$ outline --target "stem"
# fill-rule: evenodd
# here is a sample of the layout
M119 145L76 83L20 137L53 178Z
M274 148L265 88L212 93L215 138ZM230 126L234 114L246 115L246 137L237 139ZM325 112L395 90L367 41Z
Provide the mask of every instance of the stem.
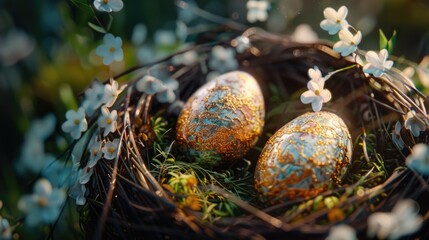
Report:
M326 81L333 75L339 72L340 72L351 69L357 66L359 64L355 64L348 66L334 71L329 73L323 78L325 78L325 82Z
M98 18L95 12L92 4L90 4L90 8L92 12L94 15L94 17L97 22L105 31L106 33L107 31L106 27L101 23L101 22Z
M350 30L351 29L356 33L359 31L351 25L349 25Z
M232 29L238 30L239 31L243 31L247 29L248 28L246 25L240 24L227 18L221 17L218 16L204 10L203 10L195 5L188 4L187 2L180 0L176 0L176 5L180 8L184 9L189 8L194 14L207 20L221 25L225 25Z
M112 65L113 63L109 65L109 79L113 79L113 74L111 73L113 73L112 69Z

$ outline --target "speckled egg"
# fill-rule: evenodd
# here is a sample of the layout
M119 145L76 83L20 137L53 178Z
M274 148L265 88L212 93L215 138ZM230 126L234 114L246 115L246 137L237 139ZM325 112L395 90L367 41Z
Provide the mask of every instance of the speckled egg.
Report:
M255 172L255 187L263 200L273 203L283 202L298 197L312 197L326 190L330 184L339 184L350 162L352 151L352 146L350 134L343 120L335 114L327 112L311 112L300 116L292 120L277 131L268 141L263 149L258 161Z
M263 97L259 86L256 80L250 74L240 71L234 71L219 76L215 79L207 83L197 90L186 102L179 116L176 129L177 135L177 141L189 154L193 159L208 165L216 165L230 163L237 159L242 158L250 149L254 144L261 133L263 127L265 114Z

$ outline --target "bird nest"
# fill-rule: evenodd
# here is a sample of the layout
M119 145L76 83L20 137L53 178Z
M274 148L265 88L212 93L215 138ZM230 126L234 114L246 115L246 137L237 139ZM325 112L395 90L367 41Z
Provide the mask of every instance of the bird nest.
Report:
M142 77L160 69L179 81L178 98L184 102L200 87L205 84L209 70L208 57L213 47L218 45L226 47L236 44L232 36L223 41L197 45L151 64L136 67L114 77L122 86L127 86L111 109L118 110L118 126L116 131L107 135L106 140L121 139L117 157L111 161L102 158L94 168L94 174L86 185L86 204L78 207L82 229L88 238L109 239L113 238L130 239L140 238L163 239L234 239L241 238L264 239L287 238L324 239L332 226L342 222L355 228L360 238L365 238L368 230L367 219L374 212L391 210L399 199L410 198L420 203L420 213L427 216L427 179L405 167L405 161L413 146L420 142L427 143L427 131L415 138L404 126L394 133L395 122L400 122L403 126L406 113L412 110L426 118L425 110L426 98L399 69L391 68L382 78L364 74L356 56L343 57L333 51L330 42L320 42L305 44L292 41L289 37L273 34L257 29L250 29L242 34L250 39L253 47L235 56L239 64L238 69L252 75L260 85L265 103L266 114L263 132L255 146L238 162L225 166L208 168L190 159L179 148L175 138L175 128L178 116L178 104L159 103L154 96L136 90L136 82ZM308 81L307 71L315 65L324 75L342 68L328 80L324 86L332 92L332 100L323 106L324 110L340 116L349 128L353 143L353 152L351 164L339 184L332 184L322 193L313 197L297 197L273 204L261 201L254 189L254 174L256 163L263 147L271 135L292 119L312 110L298 99L306 89ZM88 118L88 131L71 145L69 155L78 148L87 149L93 136L98 134L96 125L100 112ZM173 57L194 50L200 57L198 62L190 65L172 65ZM89 160L88 151L76 160L84 167ZM394 137L399 137L405 144L403 148L395 144ZM420 232L422 238L429 237L428 233Z

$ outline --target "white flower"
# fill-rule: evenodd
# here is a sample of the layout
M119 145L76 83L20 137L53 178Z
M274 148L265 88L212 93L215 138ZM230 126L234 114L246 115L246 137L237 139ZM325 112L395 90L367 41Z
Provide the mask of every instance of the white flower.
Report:
M102 102L103 102L105 106L109 107L113 106L113 105L117 99L120 93L125 89L126 85L120 86L122 87L118 89L118 82L112 79L110 80L110 84L106 84L104 87L104 90Z
M177 36L181 42L181 43L185 43L188 36L188 28L186 24L182 21L178 20L177 22L176 20L176 30L175 32Z
M157 30L154 34L154 42L159 46L170 46L176 43L176 39L175 32L170 30L166 30L160 29L161 30Z
M315 81L316 82L321 81L325 81L325 80L322 76L322 74L320 70L319 70L317 66L313 67L315 68L310 68L308 71L308 75L311 81Z
M94 7L99 11L110 12L116 12L120 11L123 7L123 3L122 0L94 0L93 5L94 3Z
M266 20L268 16L267 12L270 6L270 5L267 1L263 0L259 1L253 0L249 0L246 5L248 10L247 15L247 20L252 23L258 21L262 21L260 22L266 21Z
M78 175L78 181L80 184L84 184L88 183L90 179L94 172L94 169L89 166L89 162L85 167L79 170Z
M324 88L325 79L321 76L321 72L316 67L313 69L309 69L308 74L311 79L307 84L308 90L303 93L302 94L300 98L303 103L306 104L311 103L312 105L312 109L316 112L321 110L323 103L330 101L331 97L331 93L329 90L325 89Z
M20 158L17 166L19 172L23 171L24 172L28 170L32 173L40 173L45 164L56 158L52 155L46 154L44 150L44 140L52 134L55 129L56 121L56 117L52 114L48 114L43 118L32 121L30 128L25 137L24 143L22 147Z
M379 212L373 213L368 219L368 228L367 233L368 237L372 238L375 236L380 239L397 239L415 232L420 229L422 222L422 217L418 215L417 203L409 199L405 199L397 202L391 213L387 213Z
M175 101L171 104L170 105L168 109L168 112L176 116L178 116L183 108L185 103L183 101L177 100Z
M348 11L347 7L343 6L342 6L336 11L330 7L325 8L323 13L325 18L325 19L321 21L320 26L323 30L328 31L329 34L332 35L336 34L339 31L343 29L347 29L349 25L346 19L348 12Z
M358 64L362 66L364 65L364 63L359 55L355 53L352 53L352 60L353 58L356 62Z
M418 66L417 69L417 74L422 85L426 87L427 88L429 88L429 55L426 55L421 61Z
M197 16L193 10L193 9L197 7L195 1L193 0L189 1L186 1L186 4L179 6L177 10L178 15L178 19L186 23L189 23L197 17Z
M178 81L176 79L170 78L165 78L162 82L164 86L168 89L173 90L173 91L178 89L179 85Z
M418 116L414 110L412 110L408 112L405 118L404 127L410 131L414 137L418 137L420 134L420 132L425 130L426 128L426 126L423 120L422 121L422 116Z
M389 78L401 91L407 94L408 93L409 93L411 88L415 88L415 84L414 84L412 79L415 74L415 68L413 67L406 67L406 68L402 70L402 74L400 74L404 76L401 78Z
M357 240L356 233L355 229L353 227L343 224L339 225L337 225L330 228L329 236L324 240Z
M403 68L402 73L408 78L412 78L415 74L415 69L412 67L408 67L404 69Z
M102 145L102 142L95 140L91 146L89 147L90 157L88 164L89 167L92 168L95 166L101 157L102 155L101 149Z
M32 121L29 131L27 134L28 137L34 137L43 141L53 133L55 129L56 122L56 118L54 114L48 114L43 118Z
M136 84L136 89L141 92L143 92L150 95L153 94L155 94L163 90L164 88L161 80L150 75L144 75Z
M20 156L19 161L17 166L19 171L26 172L24 171L29 171L32 173L39 173L42 169L47 161L55 157L45 153L43 141L37 138L32 137L30 138L26 138L22 147Z
M388 52L386 49L382 49L378 54L376 52L372 51L368 51L365 56L366 60L368 63L363 67L363 71L366 73L374 75L375 77L379 77L383 75L384 74L386 70L390 69L393 65L393 61L389 60L387 60L388 56Z
M215 79L222 74L219 74L221 73L214 71L209 72L206 76L206 82L209 82Z
M178 90L179 84L177 80L168 77L163 80L161 80L155 77L150 75L146 75L136 83L136 89L141 92L145 92L147 94L157 94L156 99L162 103L169 102L169 103L173 102L176 98L175 90Z
M102 114L98 119L98 124L100 128L104 128L104 131L103 136L106 137L110 132L114 133L116 131L117 127L117 111L115 110L114 109L111 113L107 107L102 107L101 110Z
M176 99L176 95L174 91L178 89L179 85L178 81L172 78L167 78L162 82L164 87L163 90L158 93L156 97L159 102L164 103L171 103Z
M143 23L139 23L135 25L133 29L132 34L131 40L133 44L137 46L143 44L146 39L147 35L147 27Z
M429 174L429 150L427 145L422 143L420 143L413 146L412 150L412 154L409 155L406 160L406 165L411 169L423 175L428 176Z
M399 121L395 124L395 128L393 132L392 133L392 139L396 146L401 150L405 147L405 144L401 136L401 131L402 127L400 122Z
M53 189L49 181L45 179L39 179L35 184L33 192L35 192L31 195L26 195L21 198L18 203L18 208L27 214L25 221L30 227L35 226L41 223L52 223L58 218L60 213L60 209L64 202L66 197L64 192L60 189Z
M294 32L292 33L291 37L294 41L302 43L313 43L317 41L318 40L318 36L316 32L314 32L310 25L306 24L301 24L296 27Z
M197 62L198 60L198 55L195 50L191 50L175 56L172 59L172 64L176 66L182 65L189 66Z
M66 162L59 161L59 160L52 157L53 158L46 162L41 173L42 176L49 180L49 181L53 187L69 187L72 182L70 178L71 174L71 169L70 165L66 164Z
M235 51L231 48L225 48L221 46L216 46L212 48L211 55L210 59L208 64L211 69L215 70L220 73L224 73L238 68L238 63L236 59L235 58Z
M83 132L87 130L87 122L85 118L85 112L84 108L80 107L78 111L70 110L66 112L66 117L67 121L62 124L62 129L63 131L71 134L72 138L77 139L79 139L81 135L81 132Z
M162 103L172 103L176 98L176 96L173 90L169 89L167 89L163 91L159 93L158 93L156 97L159 102Z
M5 35L0 37L0 46L2 46L0 49L0 62L5 66L10 66L25 58L30 55L33 51L35 47L35 41L30 37L24 31L17 29L12 29Z
M70 188L69 192L69 196L74 199L76 200L76 205L84 205L86 202L86 196L87 189L85 185L86 184L80 184L77 180L74 185Z
M104 158L108 160L111 160L116 158L118 152L118 148L120 143L120 139L116 138L111 143L110 141L106 142L103 148L102 147L102 151L104 154Z
M235 46L238 53L242 53L244 52L252 46L249 38L245 36L239 36L233 40L233 46Z
M72 150L71 156L72 164L72 169L77 172L77 169L81 166L80 161L84 155L87 149L88 142L95 141L96 136L98 133L97 131L94 135L86 134L80 139L76 142Z
M114 37L112 34L108 33L104 35L103 40L103 44L97 47L96 50L96 54L101 57L103 58L103 63L104 65L108 65L112 64L113 61L118 61L118 62L123 60L122 39L119 37Z
M354 37L351 32L346 29L342 29L339 33L340 42L335 43L333 47L334 51L341 53L342 56L347 56L356 51L357 47L357 46L361 41L362 35L360 31L358 31Z
M7 240L12 239L12 229L10 225L8 220L7 219L3 219L0 215L0 240Z
M136 55L139 62L140 63L150 63L155 61L159 59L158 53L155 51L155 47L150 44L145 44L143 45L138 47L136 51Z
M82 106L85 110L87 115L90 116L94 113L94 111L100 107L102 105L104 96L105 88L105 86L99 82L95 80L92 84L92 86L85 91L85 97Z

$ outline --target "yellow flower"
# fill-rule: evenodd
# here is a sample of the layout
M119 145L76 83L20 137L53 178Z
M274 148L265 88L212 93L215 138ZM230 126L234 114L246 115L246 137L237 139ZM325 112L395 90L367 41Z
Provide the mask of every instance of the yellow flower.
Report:
M188 207L193 210L196 211L200 211L202 207L201 202L200 204L200 199L195 195L188 195L190 196L186 197L183 203L184 206Z

